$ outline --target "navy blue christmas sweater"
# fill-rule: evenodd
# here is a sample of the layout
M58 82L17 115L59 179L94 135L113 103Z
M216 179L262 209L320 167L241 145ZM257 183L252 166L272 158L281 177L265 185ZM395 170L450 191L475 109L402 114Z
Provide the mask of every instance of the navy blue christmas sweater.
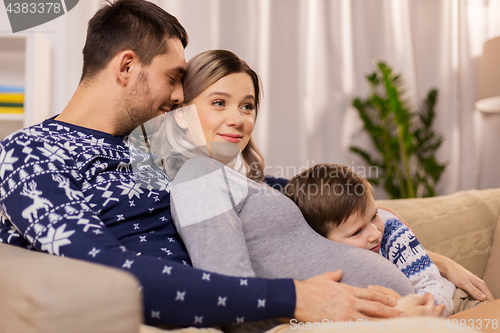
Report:
M190 259L171 219L170 208L170 182L159 167L146 162L152 157L131 148L127 137L115 137L109 134L48 119L42 123L15 133L0 142L0 242L55 255L80 259L123 269L135 275L140 282L143 295L145 322L150 325L203 326L248 322L278 317L293 317L295 305L295 288L292 280L286 279L275 280L229 277L199 270L191 267ZM279 186L280 180L267 177L268 184ZM141 163L144 167L137 169L132 167Z

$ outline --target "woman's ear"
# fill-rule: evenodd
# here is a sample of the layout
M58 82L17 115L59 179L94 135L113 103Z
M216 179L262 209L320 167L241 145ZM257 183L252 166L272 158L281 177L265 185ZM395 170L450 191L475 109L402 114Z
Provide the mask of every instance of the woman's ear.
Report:
M174 111L174 116L179 127L183 129L187 129L188 125L187 124L186 116L184 110L185 104L181 104L178 108L172 111L173 113Z

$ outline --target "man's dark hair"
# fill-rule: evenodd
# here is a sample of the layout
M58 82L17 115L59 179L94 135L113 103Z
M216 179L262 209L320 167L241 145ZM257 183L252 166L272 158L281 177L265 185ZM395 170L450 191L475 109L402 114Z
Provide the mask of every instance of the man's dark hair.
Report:
M365 214L369 196L372 195L372 188L366 180L348 167L336 164L318 164L304 171L290 179L284 190L285 194L299 207L305 219L312 228L321 235L326 237L331 229L346 221L353 213Z
M166 38L178 38L185 48L188 42L188 37L185 30L176 18L151 2L143 0L117 0L98 10L88 24L87 38L83 51L83 68L81 81L87 78L91 78L107 66L113 57L120 52L128 49L134 51L142 63L148 65L156 55L167 53Z

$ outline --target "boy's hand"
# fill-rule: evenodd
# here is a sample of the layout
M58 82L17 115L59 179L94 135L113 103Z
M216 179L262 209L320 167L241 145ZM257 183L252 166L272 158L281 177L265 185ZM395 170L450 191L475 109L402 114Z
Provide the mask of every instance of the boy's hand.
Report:
M432 294L428 293L425 296L417 294L411 294L400 298L397 302L396 308L404 312L409 316L432 316L439 317L443 312L446 307L442 304L435 306L434 300Z
M294 316L298 321L321 321L325 319L336 321L346 321L353 319L388 318L403 316L402 312L394 307L397 304L394 298L388 296L374 290L352 287L338 282L343 273L339 270L334 272L328 272L304 281L295 281L296 295L296 306Z
M428 251L427 252L431 259L437 266L442 276L443 276L453 283L459 288L463 289L478 300L482 301L485 300L493 301L494 297L484 281L474 274L462 266L450 259L442 255Z

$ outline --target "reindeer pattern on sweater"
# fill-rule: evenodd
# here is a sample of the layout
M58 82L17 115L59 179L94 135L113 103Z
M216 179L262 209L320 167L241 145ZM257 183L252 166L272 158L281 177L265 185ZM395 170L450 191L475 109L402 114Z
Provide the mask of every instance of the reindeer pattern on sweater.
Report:
M437 267L432 261L423 247L410 229L392 214L384 211L380 211L381 216L385 222L385 227L381 245L380 254L386 258L399 268L408 278L412 284L416 293L424 295L427 293L432 293L436 304L444 304L446 308L442 315L444 318L453 312L453 303L452 299L456 289L454 284L441 276Z

